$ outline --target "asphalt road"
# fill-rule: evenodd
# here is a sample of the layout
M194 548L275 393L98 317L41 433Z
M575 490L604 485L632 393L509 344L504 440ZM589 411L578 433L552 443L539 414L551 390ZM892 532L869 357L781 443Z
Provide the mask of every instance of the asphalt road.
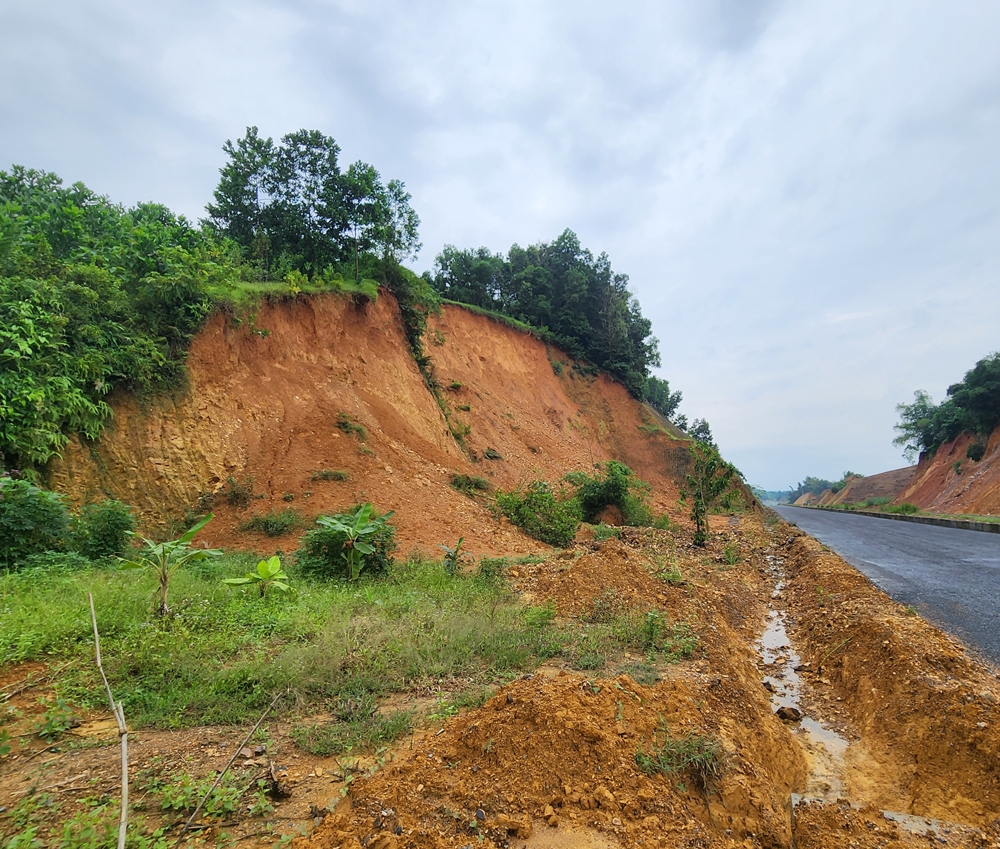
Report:
M906 605L912 605L928 620L956 636L1000 667L1000 535L834 512L783 506L776 509L781 516L832 549L894 599Z

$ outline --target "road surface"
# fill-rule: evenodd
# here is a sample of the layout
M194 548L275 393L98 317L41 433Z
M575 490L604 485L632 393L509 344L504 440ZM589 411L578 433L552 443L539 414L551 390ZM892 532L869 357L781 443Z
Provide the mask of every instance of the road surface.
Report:
M832 549L894 599L906 605L913 605L924 617L956 636L996 665L1000 663L1000 535L812 509L782 506L775 509L781 516Z

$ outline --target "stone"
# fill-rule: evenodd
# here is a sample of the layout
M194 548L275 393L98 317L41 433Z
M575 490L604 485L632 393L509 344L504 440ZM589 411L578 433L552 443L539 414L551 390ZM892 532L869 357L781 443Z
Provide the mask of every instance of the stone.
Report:
M797 722L801 719L802 715L801 711L798 708L786 706L780 706L776 712L779 719L788 722Z

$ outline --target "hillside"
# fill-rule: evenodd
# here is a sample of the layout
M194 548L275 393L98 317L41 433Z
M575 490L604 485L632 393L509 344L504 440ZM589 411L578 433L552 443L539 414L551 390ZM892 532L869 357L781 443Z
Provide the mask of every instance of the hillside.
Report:
M972 434L964 434L940 446L932 457L921 457L910 482L898 497L897 502L908 501L926 510L945 513L987 515L1000 515L1000 425L989 436L984 454L979 461L972 460L967 454L969 446L978 439Z
M868 476L851 478L839 492L835 493L830 490L825 491L819 502L820 506L855 503L874 498L885 498L894 499L904 491L913 478L916 467L911 466Z
M615 457L653 485L653 509L680 517L677 481L688 463L687 439L607 377L575 374L569 357L526 334L459 307L447 306L429 324L427 346L456 430L468 430L462 451L410 354L395 300L385 293L374 304L333 296L304 297L262 307L252 323L239 323L217 312L193 341L188 359L188 390L144 404L130 397L113 398L114 419L100 442L85 445L75 438L52 467L51 484L77 503L109 495L134 505L146 526L180 520L186 512L213 509L217 518L202 536L206 544L271 551L295 547L291 537L277 540L239 529L251 516L294 507L307 519L369 499L381 510L394 510L401 550L429 549L464 538L471 553L518 553L540 547L449 484L454 473L483 477L494 487L511 489L535 479L560 480L563 475ZM235 486L253 489L248 507L229 503ZM347 473L347 481L314 479L323 470Z

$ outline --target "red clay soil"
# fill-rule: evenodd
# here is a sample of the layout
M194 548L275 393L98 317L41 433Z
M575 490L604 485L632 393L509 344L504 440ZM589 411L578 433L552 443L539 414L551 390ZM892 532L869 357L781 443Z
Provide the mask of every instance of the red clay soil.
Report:
M840 504L861 502L871 498L884 498L895 499L903 493L912 480L917 466L908 467L863 477L854 477L837 493L827 490L819 501L820 505Z
M520 564L511 575L513 588L538 603L552 601L563 616L588 609L611 588L634 603L667 611L671 620L687 622L700 640L694 657L663 669L659 682L643 685L613 669L576 673L563 658L500 688L485 705L445 721L435 720L377 760L369 756L346 765L298 751L287 734L295 716L269 722L268 751L240 759L236 765L247 786L277 763L287 796L273 800L275 813L261 817L240 813L224 823L203 821L191 844L271 846L279 834L304 834L292 844L301 849L461 847L798 847L802 849L893 849L933 845L969 849L993 849L1000 841L1000 688L995 669L980 663L955 642L887 598L848 565L796 530L745 516L736 528L718 520L708 549L693 548L690 532L639 531L538 564ZM47 748L30 736L1 762L0 799L10 806L34 792L54 801L53 817L64 817L96 797L115 798L119 760L111 721L82 728L83 744ZM777 719L764 680L776 672L761 659L757 644L771 609L786 611L793 645L801 656L802 708L808 718L840 733L850 745L840 767L842 800L804 801L790 809L791 795L809 788L815 757L797 723ZM132 734L135 797L148 822L169 824L173 843L182 817L161 813L154 780L187 773L201 778L220 768L246 730L209 728L181 732L137 731ZM722 755L720 776L703 782L694 768L648 775L636 764L637 751L650 752L668 737L715 740ZM0 702L25 713L6 726L16 735L37 719L43 669L38 664L2 670ZM884 818L882 809L942 820L938 833L923 837ZM668 585L655 575L666 562L683 574L683 585ZM0 814L0 836L17 833L8 816Z
M1000 515L1000 426L989 437L984 455L978 462L967 457L966 452L970 444L981 439L967 433L950 442L942 445L931 458L922 457L910 483L897 499L897 503L908 501L928 511L957 514Z
M77 503L112 496L136 507L145 527L178 527L184 515L213 509L217 517L199 538L206 544L271 552L296 548L295 535L276 539L239 529L254 515L294 508L307 520L368 500L382 510L394 510L402 553L417 548L433 551L464 536L468 552L516 554L545 549L449 485L454 473L479 476L506 490L535 479L559 480L564 474L614 458L625 462L653 486L653 504L658 512L677 511L678 481L687 464L686 443L608 377L577 377L569 364L557 376L551 362L570 358L530 336L457 307L445 307L424 338L455 427L469 426L465 450L459 446L409 352L394 299L383 293L376 303L355 304L338 296L307 297L262 307L252 327L217 313L193 342L188 361L189 384L185 392L141 404L130 397L113 400L114 420L100 443L85 446L74 439L52 469L51 484ZM252 484L253 498L245 509L228 503L229 480ZM347 481L312 479L323 470L347 472ZM341 414L365 433L345 432L336 426Z

